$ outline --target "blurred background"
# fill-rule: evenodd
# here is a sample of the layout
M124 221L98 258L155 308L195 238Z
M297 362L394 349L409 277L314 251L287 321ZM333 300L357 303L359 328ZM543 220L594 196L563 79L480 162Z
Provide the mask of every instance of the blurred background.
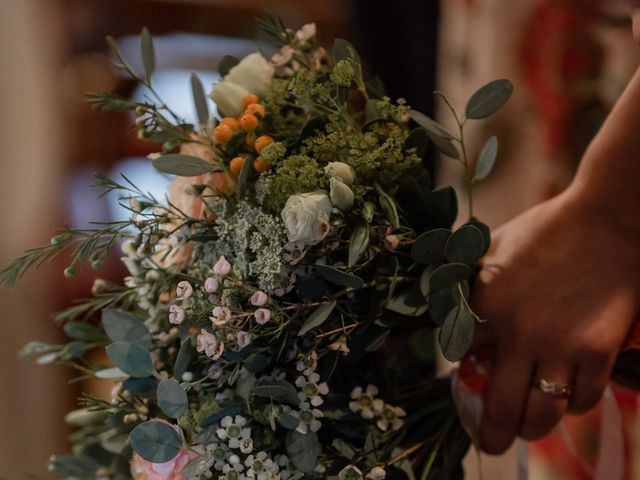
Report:
M47 243L58 226L86 227L91 220L115 220L123 217L114 198L95 199L100 192L91 187L94 172L116 177L122 171L142 188L162 195L168 180L154 173L145 156L155 149L135 136L128 115L98 113L85 102L85 92L111 90L128 97L140 98L145 92L114 70L104 36L113 35L136 69L138 56L138 34L144 25L155 35L158 60L156 86L162 96L183 118L194 118L189 87L190 72L197 72L206 84L217 81L216 63L226 54L241 56L263 47L254 19L267 11L276 13L293 29L314 20L322 40L328 43L335 37L347 38L359 48L369 71L381 76L392 96L404 96L414 108L439 117L444 124L451 122L442 106L434 103L433 90L443 90L460 109L475 89L494 78L511 78L516 92L504 112L469 132L475 153L490 134L499 136L501 147L495 175L478 191L478 216L495 227L526 208L562 191L571 179L585 148L640 61L640 52L631 39L627 2L563 0L395 0L46 0L0 0L0 265L5 265L30 246ZM45 464L50 453L66 451L65 436L70 433L62 418L88 384L68 383L70 373L56 366L41 366L17 358L17 351L30 339L59 343L62 334L51 321L51 313L61 309L74 298L88 296L96 273L87 267L70 280L63 277L64 257L30 274L12 290L0 289L3 343L0 354L0 477L15 479L34 474L47 478ZM567 454L564 441L554 436L532 447L532 479L589 479L580 461ZM598 412L569 422L584 462L593 462L597 441ZM629 443L628 478L639 478L637 448L636 397L619 390L618 396L625 414ZM501 459L484 459L485 478L513 479L516 460L512 451ZM458 184L460 171L431 153L429 158L440 184ZM116 280L124 274L115 254L99 276ZM468 459L468 471L476 469L475 458Z

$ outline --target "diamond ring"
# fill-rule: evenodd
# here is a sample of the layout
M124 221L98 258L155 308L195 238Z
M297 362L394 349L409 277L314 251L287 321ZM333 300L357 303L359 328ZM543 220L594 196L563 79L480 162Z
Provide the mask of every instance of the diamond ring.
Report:
M535 377L533 382L533 386L543 392L543 393L561 397L566 397L570 396L572 392L572 388L568 385L560 385L550 381L548 381L540 377Z

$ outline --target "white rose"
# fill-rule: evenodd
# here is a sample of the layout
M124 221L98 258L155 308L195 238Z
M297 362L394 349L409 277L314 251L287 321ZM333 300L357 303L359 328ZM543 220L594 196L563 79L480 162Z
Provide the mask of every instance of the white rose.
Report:
M350 186L352 185L356 178L356 173L354 169L349 165L345 163L341 162L329 162L324 170L326 174L330 177L335 178L347 185Z
M288 238L290 242L299 242L309 245L315 245L325 238L329 230L329 223L330 213L333 207L329 196L323 191L318 191L314 192L301 194L290 196L281 212L281 216L286 226Z
M355 196L352 190L346 184L339 180L332 177L330 180L330 197L331 201L335 207L344 212L349 211L353 207Z
M246 95L251 94L262 96L268 92L274 72L274 66L270 63L259 53L253 53L242 59L237 65L230 69L229 73L218 83L214 85L211 93L211 97L218 107L224 114L237 117L243 112L243 100Z
M243 112L243 98L250 93L250 92L241 86L229 81L225 79L214 85L210 96L222 114L229 116L237 117Z

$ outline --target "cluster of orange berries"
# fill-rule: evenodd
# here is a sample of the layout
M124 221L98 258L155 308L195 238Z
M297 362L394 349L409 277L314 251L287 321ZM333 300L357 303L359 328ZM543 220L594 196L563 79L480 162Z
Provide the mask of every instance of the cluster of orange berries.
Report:
M252 93L243 98L244 111L238 118L232 117L224 117L221 122L214 130L213 135L215 139L219 144L223 144L231 140L234 131L241 129L247 133L247 147L254 150L259 154L263 149L275 141L268 135L261 135L256 137L254 133L258 126L260 120L265 116L265 107L259 103L258 97ZM232 159L229 166L230 170L234 176L238 177L242 168L244 161L244 157L239 156ZM258 154L253 161L254 170L259 173L266 171L268 167L267 162Z

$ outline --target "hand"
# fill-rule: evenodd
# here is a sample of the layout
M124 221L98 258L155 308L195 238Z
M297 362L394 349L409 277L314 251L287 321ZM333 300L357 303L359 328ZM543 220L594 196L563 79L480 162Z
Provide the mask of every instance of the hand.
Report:
M503 453L517 436L530 440L540 438L550 431L566 412L585 412L598 402L609 379L616 356L640 308L640 235L614 223L617 216L614 207L599 206L572 188L558 197L531 209L496 231L493 243L473 294L473 309L488 322L479 327L477 344L493 345L496 352L489 385L485 395L485 405L480 431L481 448L491 454ZM562 385L570 385L574 392L568 397L546 394L531 384L534 376Z

